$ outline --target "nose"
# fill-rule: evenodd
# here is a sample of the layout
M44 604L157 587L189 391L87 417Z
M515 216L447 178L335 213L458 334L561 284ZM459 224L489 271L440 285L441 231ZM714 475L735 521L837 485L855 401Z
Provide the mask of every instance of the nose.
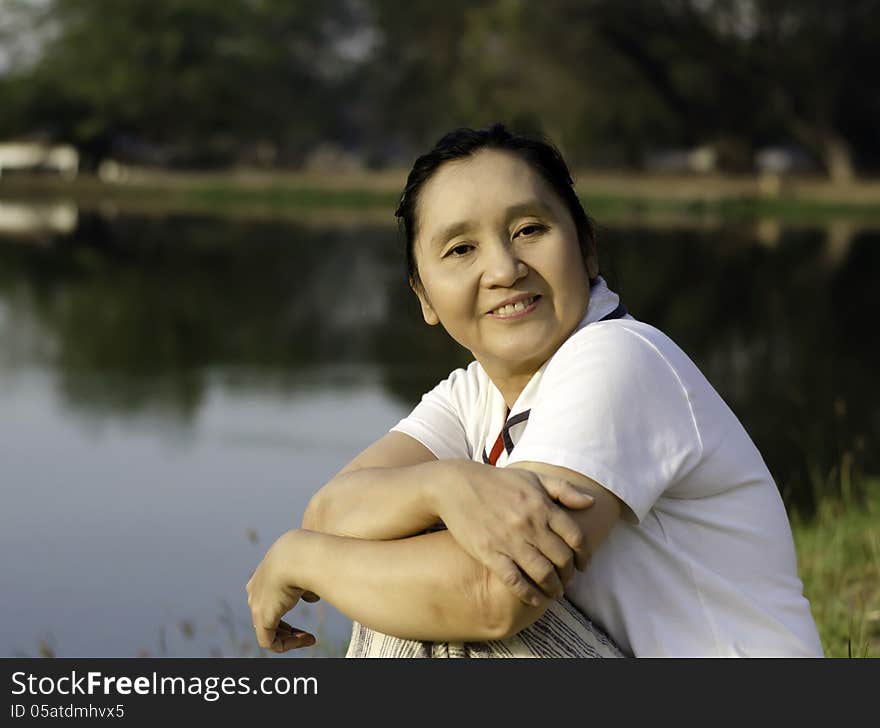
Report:
M500 287L511 287L519 280L527 275L528 267L519 257L515 248L508 240L500 240L484 247L484 267L482 279L484 286L489 288Z

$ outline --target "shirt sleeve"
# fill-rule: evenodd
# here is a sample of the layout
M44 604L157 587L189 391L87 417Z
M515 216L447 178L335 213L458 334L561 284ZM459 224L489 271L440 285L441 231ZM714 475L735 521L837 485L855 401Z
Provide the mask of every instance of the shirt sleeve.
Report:
M457 369L430 391L423 395L420 402L407 417L403 418L392 430L404 433L417 440L431 451L439 459L472 458L472 448L468 439L467 417L478 397L478 383L472 366L467 369Z
M634 329L615 322L590 325L565 342L547 366L525 431L514 449L508 464L524 461L541 462L571 469L592 479L619 497L640 522L668 487L692 469L702 456L702 445L686 387L658 344Z

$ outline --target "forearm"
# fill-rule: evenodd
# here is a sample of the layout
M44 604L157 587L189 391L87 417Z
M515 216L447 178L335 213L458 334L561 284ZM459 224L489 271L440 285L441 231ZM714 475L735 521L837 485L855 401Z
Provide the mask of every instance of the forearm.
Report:
M481 565L464 552L448 532L437 532L394 541L374 541L342 537L306 531L293 532L295 553L291 558L291 583L320 595L349 617L377 631L404 638L434 641L481 641L503 638L534 621L547 608L548 600L539 607L525 607Z
M439 520L434 493L453 477L454 461L432 461L404 467L376 467L359 469L338 475L313 496L303 517L302 528L336 535L375 540L397 539L421 533Z

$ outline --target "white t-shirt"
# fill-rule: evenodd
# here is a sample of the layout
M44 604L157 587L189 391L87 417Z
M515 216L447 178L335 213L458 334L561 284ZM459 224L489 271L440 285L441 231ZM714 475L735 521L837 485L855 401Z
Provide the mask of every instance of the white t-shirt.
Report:
M505 447L496 465L527 461L548 463L583 473L619 497L636 519L617 521L585 572L577 572L565 595L613 638L621 649L637 656L822 656L822 647L798 573L790 527L779 492L763 460L742 425L690 359L663 332L629 317L599 321L618 306L618 297L600 280L592 289L589 309L577 329L531 379L508 414L504 399L478 362L457 370L425 395L412 413L393 428L420 441L439 458L468 458L484 462L506 422Z

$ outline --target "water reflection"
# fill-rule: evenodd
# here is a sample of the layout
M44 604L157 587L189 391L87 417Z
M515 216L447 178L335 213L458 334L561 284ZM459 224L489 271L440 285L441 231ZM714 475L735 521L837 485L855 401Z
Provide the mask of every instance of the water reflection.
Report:
M3 565L4 598L0 651L37 653L39 642L59 654L135 655L139 652L179 654L240 654L249 638L242 586L269 539L297 522L311 492L368 442L386 430L415 403L422 392L470 357L441 332L424 326L404 278L402 253L393 227L373 224L336 229L276 221L253 222L194 216L113 216L79 212L72 231L41 229L39 246L25 233L0 236L0 455L5 498L0 547L24 559ZM873 384L880 357L873 323L880 312L871 291L880 267L880 234L841 223L824 230L737 223L709 228L616 226L601 231L602 260L635 316L663 328L695 359L744 422L761 449L789 503L808 507L819 489L839 486L841 473L876 472L880 428ZM331 640L344 641L348 622L330 608L303 619L323 620Z
M38 203L28 203L0 200L0 236L39 236L45 234L70 234L76 229L78 218L78 209L76 203L69 201Z
M395 242L386 229L363 229L352 235L337 231L318 231L285 224L248 224L198 218L124 218L112 220L85 215L73 236L59 237L49 249L11 246L1 252L5 273L0 273L4 301L11 317L32 319L40 331L30 337L35 350L24 354L26 360L49 350L66 401L75 408L126 411L160 407L182 419L191 418L203 395L205 366L258 369L281 389L295 387L302 368L389 359L407 365L406 344L387 332L388 325L415 333L414 320L406 316L407 286L400 284ZM79 374L97 371L105 375L97 380Z
M249 389L256 382L283 394L303 387L303 371L333 367L339 388L366 365L376 368L390 397L410 406L426 388L469 357L440 332L423 326L405 282L397 236L389 226L365 226L354 231L194 217L105 217L82 214L73 234L55 237L51 246L7 245L0 249L0 350L8 368L41 362L53 370L59 396L68 408L85 414L148 415L182 423L190 422L204 402L208 369L223 369L223 387ZM877 233L838 223L825 230L767 229L766 225L737 225L701 230L614 227L602 232L603 255L618 275L612 276L635 315L668 331L700 364L754 433L783 486L799 499L808 479L807 454L828 471L850 449L856 456L876 433L876 416L871 405L872 371L877 362L876 337L867 336L878 309L870 287L877 264ZM846 433L837 433L840 406L846 407Z

